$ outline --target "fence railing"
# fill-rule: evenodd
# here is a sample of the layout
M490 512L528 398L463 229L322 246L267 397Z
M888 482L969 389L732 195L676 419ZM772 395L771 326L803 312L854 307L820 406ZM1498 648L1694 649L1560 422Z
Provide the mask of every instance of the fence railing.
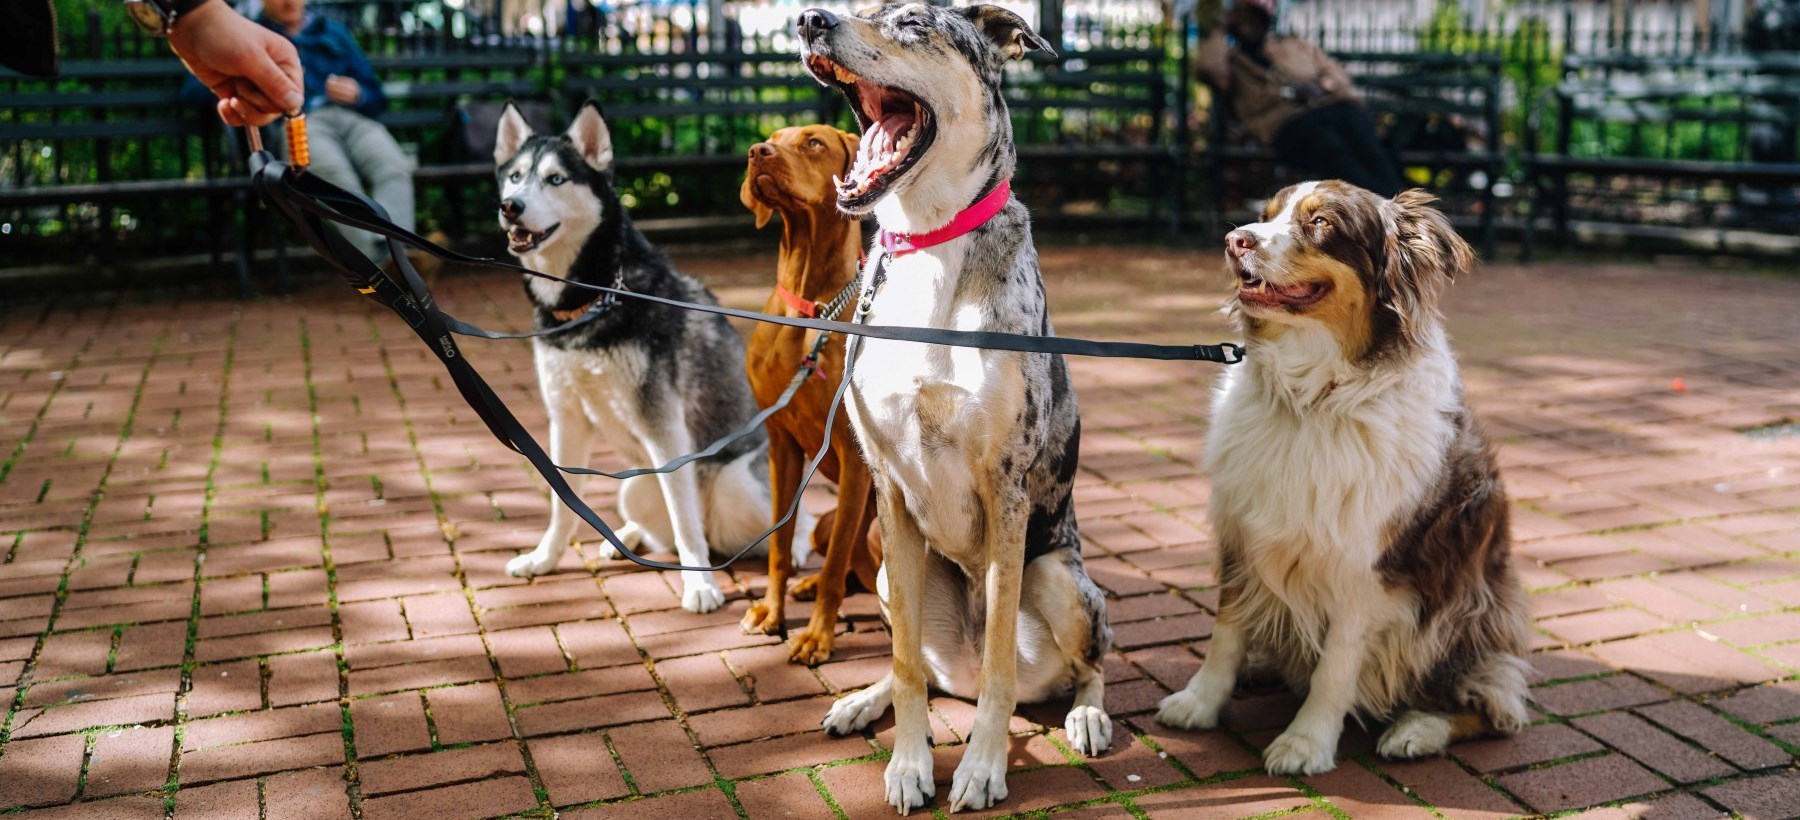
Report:
M424 166L483 161L459 150L453 114L458 104L516 97L548 100L565 115L589 95L606 105L622 155L636 162L627 193L647 216L736 215L735 179L746 147L778 127L817 121L850 125L839 99L802 76L790 22L802 8L820 5L846 12L867 3L849 0L311 0L314 10L351 24L388 83L414 90L395 96L394 130ZM1285 4L1281 27L1335 52L1499 55L1504 78L1499 132L1472 135L1506 155L1503 171L1480 184L1526 192L1533 152L1703 161L1761 161L1794 153L1795 130L1754 125L1773 101L1800 99L1800 73L1765 77L1750 95L1730 86L1745 71L1728 63L1733 55L1763 59L1768 33L1699 14L1697 3L1522 0L1497 5L1426 0L1315 0ZM1217 0L1175 26L1166 21L1172 3L1137 0L1070 0L1047 19L1036 1L1006 3L1055 35L1062 60L1009 66L1009 95L1024 162L1019 189L1042 216L1093 214L1178 223L1184 211L1207 207L1196 165L1207 156L1211 94L1185 76L1188 56ZM95 71L55 82L0 75L0 95L26 100L85 94L139 102L123 110L63 99L57 105L0 107L0 199L23 188L150 179L230 181L231 137L201 114L155 104L177 77L164 46L122 23L110 7L64 22L64 59ZM9 262L57 254L58 243L87 237L130 250L179 247L213 229L218 209L162 200L149 220L145 203L0 205L0 243ZM1619 91L1634 78L1659 85L1714 78L1691 99L1673 100L1670 111L1709 105L1711 124L1573 119L1559 99L1582 83L1590 93ZM484 179L440 172L439 187L423 191L420 212L455 231L487 222ZM168 122L188 122L136 140L125 125L104 139L12 139L40 123ZM1531 210L1520 197L1499 197L1503 219L1521 220ZM1719 198L1719 186L1691 194L1652 185L1664 198Z

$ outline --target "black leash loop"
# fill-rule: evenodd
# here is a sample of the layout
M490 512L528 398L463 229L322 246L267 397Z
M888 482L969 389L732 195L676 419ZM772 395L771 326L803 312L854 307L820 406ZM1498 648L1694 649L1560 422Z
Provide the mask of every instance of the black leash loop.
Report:
M724 570L791 521L798 512L804 492L830 447L831 433L850 379L849 364L826 416L826 436L818 452L808 461L793 503L780 520L720 564L708 566L690 566L647 559L628 549L600 516L572 489L557 466L461 353L448 326L451 319L436 307L427 287L404 253L404 247L396 236L388 235L390 257L406 282L404 288L337 232L326 229L330 209L308 199L351 204L365 209L386 224L386 214L379 204L304 173L296 173L263 151L250 156L254 188L292 223L304 240L362 294L394 311L438 356L462 396L500 442L526 458L550 486L556 497L626 558L642 566L659 570L712 572ZM866 314L859 313L854 321L861 322Z

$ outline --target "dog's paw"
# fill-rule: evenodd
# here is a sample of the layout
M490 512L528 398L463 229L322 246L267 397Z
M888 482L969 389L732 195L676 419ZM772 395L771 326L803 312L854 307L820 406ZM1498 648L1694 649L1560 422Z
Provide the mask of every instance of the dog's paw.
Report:
M1335 769L1336 741L1322 739L1290 729L1279 736L1264 750L1263 758L1265 767L1271 775L1316 775Z
M520 554L509 560L506 566L507 574L514 577L528 578L546 574L554 570L560 556L541 550L535 550Z
M724 602L723 592L712 579L709 573L684 573L684 587L682 595L682 608L690 613L703 614L717 610Z
M630 522L626 522L617 529L614 534L626 549L636 552L643 539L644 531L638 524ZM614 547L610 541L603 539L598 544L598 555L605 560L620 560L624 558L618 549Z
M814 574L796 580L790 589L790 593L795 601L811 601L815 599L818 593L818 587L820 583L820 574Z
M783 614L762 600L753 600L741 622L741 626L745 634L776 634L782 625Z
M884 774L886 801L902 815L906 815L914 808L925 808L936 791L932 776L932 757L928 744L911 750L896 749Z
M1085 705L1076 705L1068 713L1065 719L1065 731L1070 744L1076 751L1085 757L1095 757L1106 751L1110 746L1113 728L1110 718L1103 709Z
M885 713L890 703L889 699L873 687L850 694L834 702L821 724L830 736L843 736L861 730Z
M1450 721L1441 715L1417 711L1405 712L1379 739L1376 747L1379 754L1390 759L1411 759L1442 754L1450 743L1452 727Z
M1213 697L1184 688L1164 698L1160 703L1157 720L1167 726L1185 729L1211 729L1217 727L1219 714L1228 698Z
M834 636L830 631L816 630L809 627L795 634L790 640L790 662L810 665L816 665L824 662L830 658L834 645Z
M971 743L953 775L950 797L950 811L979 810L991 807L1007 797L1005 754L978 754L979 746Z

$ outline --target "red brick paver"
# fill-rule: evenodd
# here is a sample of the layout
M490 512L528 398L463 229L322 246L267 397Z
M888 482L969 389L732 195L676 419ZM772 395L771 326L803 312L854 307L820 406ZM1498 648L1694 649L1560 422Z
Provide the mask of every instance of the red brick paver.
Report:
M776 638L743 635L736 624L764 579L751 561L721 579L732 600L712 616L681 613L675 578L597 559L589 532L554 575L527 583L504 575L505 560L536 542L549 513L539 478L492 440L411 334L333 283L254 302L134 295L0 304L0 536L0 685L14 692L0 727L0 809L24 818L451 817L880 817L889 719L856 738L826 738L817 723L832 698L877 679L889 664L887 638L868 595L848 598L833 661L815 669L790 665ZM1741 431L1800 420L1800 280L1694 270L1494 265L1455 285L1447 309L1471 400L1496 440L1512 497L1517 568L1532 592L1535 723L1513 738L1459 743L1444 758L1398 763L1374 756L1370 731L1347 731L1337 771L1299 780L1262 774L1259 753L1299 706L1281 690L1245 690L1224 713L1225 730L1186 733L1157 725L1152 710L1204 657L1217 605L1202 453L1215 366L1071 359L1085 417L1078 497L1089 571L1107 593L1117 641L1107 663L1114 750L1090 762L1068 753L1059 703L1020 709L1007 800L993 815L1036 811L1055 818L1326 816L1486 819L1554 811L1611 817L1800 817L1800 436L1747 436ZM1070 335L1177 342L1227 339L1217 254L1159 248L1045 249L1042 256L1059 331ZM471 343L465 349L529 427L544 429L527 344ZM450 275L438 289L457 314L503 330L527 321L514 280ZM732 305L759 306L773 258L675 255ZM932 699L940 778L947 779L974 710L959 699ZM617 488L596 479L586 495L606 515ZM599 466L628 466L602 450Z

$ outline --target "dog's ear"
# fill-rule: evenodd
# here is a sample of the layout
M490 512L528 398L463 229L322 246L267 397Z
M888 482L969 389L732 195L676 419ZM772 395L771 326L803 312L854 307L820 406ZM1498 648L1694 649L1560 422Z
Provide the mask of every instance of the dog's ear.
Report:
M1387 236L1383 250L1386 258L1379 277L1381 299L1392 307L1400 317L1402 332L1410 336L1436 317L1438 304L1445 286L1472 268L1475 258L1473 250L1457 233L1443 213L1431 205L1437 198L1421 189L1412 189L1399 194L1392 200L1382 204L1383 222Z
M610 132L602 116L599 104L590 98L583 105L565 135L575 146L588 165L610 177L613 171L614 153Z
M990 5L976 5L963 8L963 12L983 35L993 42L1006 59L1016 59L1033 50L1042 51L1052 57L1057 56L1053 48L1033 31L1025 20L1017 14L1002 7Z
M839 174L840 178L848 179L851 171L854 166L856 157L860 148L860 136L833 128L837 132L846 156L844 170Z
M513 101L509 99L499 119L495 147L495 158L496 164L504 163L518 152L523 143L533 135L533 130L516 106Z
M747 171L740 192L740 199L743 205L755 215L755 227L760 230L767 225L774 211L756 195L752 187L752 175Z

